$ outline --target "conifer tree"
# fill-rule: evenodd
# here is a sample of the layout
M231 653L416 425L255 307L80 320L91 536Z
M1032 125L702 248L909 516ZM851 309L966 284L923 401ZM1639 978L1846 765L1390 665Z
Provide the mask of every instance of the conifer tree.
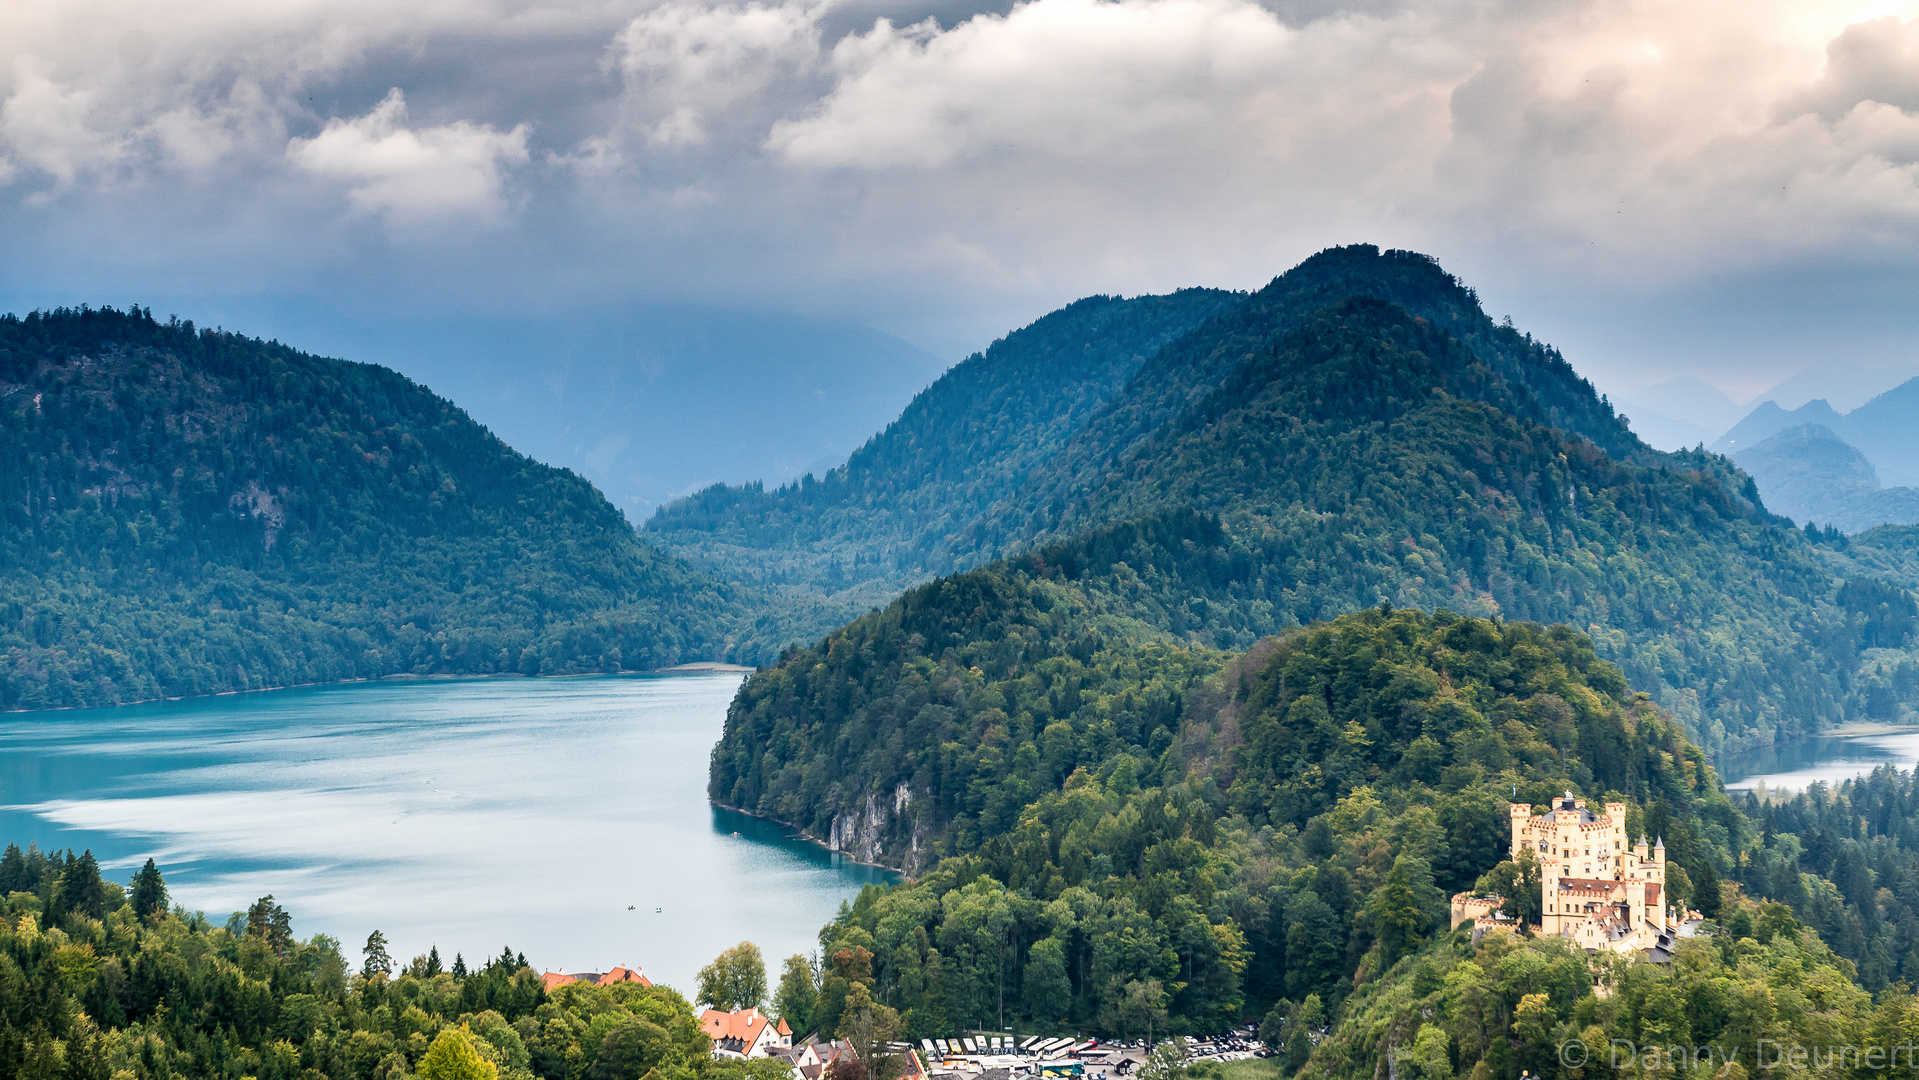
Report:
M168 896L164 880L153 859L149 858L134 878L132 884L131 904L136 915L143 920L166 912Z
M364 962L362 974L369 979L377 975L386 976L391 975L393 964L387 945L387 940L381 931L374 930L369 936L363 949Z

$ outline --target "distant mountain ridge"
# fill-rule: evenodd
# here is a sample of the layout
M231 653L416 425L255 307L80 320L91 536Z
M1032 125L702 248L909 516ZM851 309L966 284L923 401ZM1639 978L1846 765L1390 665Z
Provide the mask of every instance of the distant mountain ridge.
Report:
M1919 524L1919 490L1911 487L1881 488L1875 468L1866 457L1824 425L1809 424L1784 430L1733 455L1733 459L1754 478L1769 508L1805 524L1830 526L1850 535L1881 526Z
M1824 400L1814 400L1790 412L1769 401L1762 403L1710 447L1714 452L1736 457L1742 451L1788 429L1813 424L1828 428L1836 437L1856 448L1876 467L1878 479L1888 487L1919 487L1919 426L1912 422L1919 413L1919 378L1914 378L1877 396L1848 413L1841 414Z
M724 656L743 593L698 575L641 540L618 512L582 478L520 456L451 404L388 369L307 355L278 344L151 319L149 312L81 309L0 318L0 709L80 706L397 674L557 673L646 669Z

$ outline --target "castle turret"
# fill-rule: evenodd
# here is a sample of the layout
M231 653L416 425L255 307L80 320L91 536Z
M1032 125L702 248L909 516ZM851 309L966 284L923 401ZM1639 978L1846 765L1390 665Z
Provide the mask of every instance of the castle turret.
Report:
M1530 804L1509 803L1509 811L1511 823L1512 841L1509 856L1516 861L1521 851L1528 846L1527 832L1532 818L1532 809Z
M1643 922L1646 899L1646 882L1643 878L1633 877L1626 880L1625 889L1627 903L1629 928L1636 931Z

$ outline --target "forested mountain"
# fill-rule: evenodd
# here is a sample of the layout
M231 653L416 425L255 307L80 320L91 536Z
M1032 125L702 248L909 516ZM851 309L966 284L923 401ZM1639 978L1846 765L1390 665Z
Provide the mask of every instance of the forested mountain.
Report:
M157 323L148 312L77 309L0 321L0 709L75 706L394 674L548 673L649 668L724 654L731 592L656 551L585 480L518 455L448 402L385 368L313 357L280 345L178 323Z
M1471 293L1424 257L1359 248L1327 252L1166 346L1010 496L994 503L950 548L999 559L928 583L754 675L741 689L712 762L713 799L797 824L842 849L917 872L913 885L870 893L821 935L831 981L863 983L931 1035L945 1026L1074 1025L1121 1035L1264 1015L1294 1064L1330 1076L1374 1075L1387 1055L1414 1077L1512 1080L1568 1036L1733 1040L1780 1015L1733 1005L1695 1010L1677 1030L1662 1005L1703 978L1825 988L1783 1021L1795 1033L1903 1022L1910 1002L1867 995L1909 976L1899 907L1869 887L1877 869L1762 831L1728 799L1704 760L1712 749L1770 740L1846 715L1905 714L1919 697L1913 595L1835 529L1798 529L1764 509L1750 480L1717 454L1649 451L1554 351L1484 317ZM1586 957L1557 944L1444 935L1444 894L1468 886L1526 896L1525 869L1504 863L1506 797L1536 802L1563 788L1630 803L1631 827L1665 837L1672 894L1726 920L1727 936L1684 946L1672 970L1608 969L1609 999L1595 998ZM1840 815L1828 840L1864 838L1859 817ZM1892 805L1914 806L1913 780L1899 780ZM1887 841L1884 874L1905 872Z
M1769 741L1837 719L1867 693L1857 681L1860 613L1847 610L1813 544L1762 508L1750 481L1715 454L1661 454L1644 447L1554 351L1484 317L1471 293L1423 256L1352 247L1322 254L1165 348L1027 482L964 530L951 550L1007 554L1058 541L1066 565L1108 543L1096 531L1202 515L1217 532L1166 550L1140 539L1107 570L1089 570L1094 607L1188 642L1241 650L1262 636L1379 602L1572 624L1592 630L1602 652L1692 729L1709 750ZM993 574L1022 574L1017 559Z
M900 1011L912 1037L963 1029L1078 1030L1119 1037L1200 1031L1255 1017L1288 1072L1336 1078L1579 1076L1556 1051L1575 1037L1604 1052L1613 1039L1752 1051L1753 1039L1878 1039L1919 1017L1901 981L1919 977L1919 913L1899 898L1918 868L1919 780L1893 771L1776 806L1729 799L1682 729L1571 629L1379 608L1341 617L1227 661L1203 650L1166 646L1135 662L1136 650L1082 638L1076 649L1042 656L1031 634L1074 606L1073 587L1057 577L1028 592L990 596L976 574L946 581L981 615L969 625L939 624L924 595L892 636L867 623L831 643L861 677L828 659L788 667L740 717L751 733L716 757L716 772L792 814L832 784L830 739L842 738L911 793L858 811L894 821L867 853L906 860L945 856L910 884L869 889L821 933L823 977L795 1027L832 1029L839 1004L860 991ZM1664 837L1670 892L1709 919L1668 965L1598 955L1559 940L1447 931L1446 895L1467 888L1537 901L1537 877L1508 861L1508 798L1541 803L1565 789L1628 805L1628 831ZM864 702L856 731L821 722L843 701ZM908 675L895 681L863 675L896 661ZM808 763L767 772L775 753ZM858 822L820 820L813 827L859 830Z
M677 553L714 567L724 576L769 588L783 599L784 616L759 628L760 638L775 652L792 640L809 639L897 595L901 589L955 565L952 538L998 501L1009 498L1166 343L1241 302L1243 294L1191 288L1167 296L1088 297L1009 335L953 368L914 400L898 419L827 475L767 491L760 485L713 487L661 509L645 526L650 536Z
M1735 462L1752 476L1768 508L1803 523L1824 525L1851 534L1882 526L1919 524L1919 489L1908 487L1882 488L1871 461L1825 426L1810 424L1785 430L1732 455Z
M867 949L877 993L929 1033L966 1027L1065 1026L1144 1034L1147 1013L1187 1030L1209 1031L1284 998L1334 1003L1445 928L1444 897L1491 871L1508 849L1507 796L1544 801L1563 788L1617 793L1634 803L1632 826L1663 832L1675 864L1723 866L1746 839L1741 822L1679 726L1627 686L1583 637L1566 629L1371 608L1228 662L1209 650L1167 645L1140 650L1088 633L1048 656L1044 628L1075 613L1076 589L1058 578L992 592L984 570L921 591L964 590L974 622L939 625L928 594L898 622L863 620L827 647L857 663L790 664L749 685L715 761L714 795L859 842L863 854L912 865L944 857L913 884L869 895L822 935L823 955ZM886 784L877 803L836 812L825 795L845 759ZM1408 889L1407 933L1389 930L1373 906L1382 889ZM849 723L830 721L842 701L863 702Z

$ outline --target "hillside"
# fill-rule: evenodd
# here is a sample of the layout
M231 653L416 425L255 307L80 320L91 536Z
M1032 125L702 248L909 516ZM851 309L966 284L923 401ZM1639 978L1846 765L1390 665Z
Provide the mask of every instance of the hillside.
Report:
M1572 629L1379 607L1304 629L1231 659L1206 649L1109 637L1087 589L1037 554L1019 577L984 569L932 584L748 683L715 756L713 794L802 822L854 850L920 870L908 884L871 888L823 930L817 993L792 995L796 1030L830 1029L861 992L898 1010L909 1038L967 1029L1080 1030L1115 1039L1211 1031L1256 1020L1285 1074L1361 1079L1392 1071L1422 1080L1553 1075L1563 1041L1750 1048L1755 1030L1780 1039L1882 1039L1919 1019L1906 984L1919 975L1909 930L1919 918L1919 857L1901 840L1919 827L1919 775L1891 771L1773 804L1730 798L1685 732ZM1626 804L1627 832L1661 837L1667 854L1666 895L1707 917L1667 964L1586 952L1556 938L1448 931L1447 895L1458 889L1528 897L1525 867L1510 861L1507 801L1539 804L1565 791ZM852 763L888 784L879 797L831 814Z
M1788 836L1730 802L1705 762L1711 749L1767 740L1847 715L1908 715L1919 694L1913 596L1879 570L1846 571L1843 534L1794 528L1762 507L1750 480L1716 454L1649 451L1553 350L1485 319L1471 293L1423 257L1360 248L1324 254L1165 347L1015 492L984 513L952 549L1005 555L924 585L759 672L742 687L711 765L712 799L796 824L837 847L918 874L912 886L869 894L822 934L830 979L867 982L927 1034L946 1026L1071 1025L1129 1037L1267 1015L1296 1066L1354 1077L1413 1047L1419 1025L1395 1009L1433 994L1439 970L1498 1021L1476 1041L1460 1042L1480 1021L1433 1027L1418 1077L1538 1068L1538 1030L1638 1031L1641 1015L1598 1006L1584 959L1539 942L1475 944L1443 933L1443 897L1453 888L1510 888L1503 802L1568 790L1628 802L1631 827L1662 835L1674 866L1668 894L1733 919L1754 950L1687 952L1690 977L1762 958L1882 989L1918 962L1873 886L1919 867L1813 801ZM1912 780L1904 779L1878 819L1874 835L1898 836ZM1847 980L1839 1026L1865 1024L1860 987ZM1619 969L1613 987L1630 1002L1658 989ZM1765 909L1717 885L1722 878L1785 903Z
M1471 292L1422 256L1350 247L1318 256L1156 354L1115 397L1021 485L948 543L953 561L1061 547L1074 551L1099 532L1197 514L1216 522L1217 538L1125 554L1114 572L1089 571L1093 607L1179 641L1242 650L1262 636L1380 603L1572 624L1593 632L1601 652L1686 724L1709 750L1764 742L1838 719L1868 691L1856 681L1859 613L1847 610L1812 542L1765 511L1748 479L1710 453L1659 454L1642 445L1553 350L1485 318Z
M1557 1044L1575 1036L1603 1049L1611 1039L1731 1048L1761 1028L1780 1038L1875 1038L1914 1020L1914 999L1895 983L1919 972L1901 926L1916 915L1902 890L1919 874L1919 858L1895 840L1919 822L1919 780L1884 769L1869 779L1773 805L1729 798L1681 728L1595 654L1592 641L1566 628L1374 608L1313 627L1224 664L1200 651L1167 649L1128 671L1124 649L1083 641L1079 652L1014 660L973 633L1040 625L1059 604L972 592L978 624L939 626L923 605L908 614L906 654L885 653L878 625L850 629L834 648L911 671L914 692L868 703L858 746L911 778L912 799L885 801L914 824L881 844L892 856L948 852L910 884L870 889L823 931L820 990L795 1028L827 1027L860 990L898 1010L909 1038L965 1029L1078 1030L1116 1038L1211 1031L1257 1019L1284 1072L1317 1077L1411 1076L1516 1080L1522 1069L1554 1076ZM1627 805L1627 830L1664 838L1669 893L1709 918L1669 965L1587 954L1556 939L1448 932L1446 896L1459 888L1524 896L1508 846L1508 799L1537 804L1566 790ZM835 699L860 701L872 682L847 683L818 663L798 668L750 713L755 745L825 749L817 722ZM821 757L773 781L790 797L835 782ZM1142 745L1136 733L1171 692L1180 723ZM908 717L925 742L886 740L884 716Z
M1853 535L1882 525L1919 525L1919 489L1907 487L1882 488L1872 463L1862 453L1835 435L1831 428L1810 424L1782 431L1733 455L1733 460L1752 476L1769 510L1808 524L1817 523Z
M1161 1030L1213 1031L1282 999L1336 1002L1444 928L1444 895L1471 885L1505 857L1509 792L1542 802L1564 788L1616 792L1633 801L1632 825L1661 831L1678 864L1717 865L1749 835L1678 725L1642 698L1577 634L1563 629L1376 608L1310 629L1226 664L1217 654L1169 645L1139 652L1089 637L1060 652L1005 646L1071 603L1063 586L990 591L967 576L926 588L897 625L866 619L827 644L833 654L868 658L858 673L830 664L791 664L748 685L715 758L714 796L871 841L864 853L898 861L945 856L911 885L868 894L822 936L830 958L840 947L869 949L876 992L927 1029L1076 1026L1130 1036L1156 1008ZM815 794L840 783L846 747L912 797L887 796L839 821L805 816ZM1393 937L1369 911L1376 894L1394 880L1411 883L1413 936ZM925 603L937 589L965 589L977 622L936 625ZM865 701L857 726L831 723L835 701ZM1008 946L1004 958L980 944L983 934ZM783 747L781 764L746 748Z
M153 319L147 312L78 309L0 321L0 709L78 706L395 674L549 673L651 668L724 654L731 593L646 545L590 484L571 473L542 466L513 451L448 402L385 368L313 357L280 345Z
M898 594L901 589L956 565L947 541L997 502L1012 495L1167 342L1243 301L1242 294L1191 288L1166 296L1088 297L1017 331L956 366L916 397L897 420L826 475L767 491L761 485L715 486L664 508L645 524L648 537L728 578L766 588L781 599L780 611L755 631L773 653L793 640L809 640Z

